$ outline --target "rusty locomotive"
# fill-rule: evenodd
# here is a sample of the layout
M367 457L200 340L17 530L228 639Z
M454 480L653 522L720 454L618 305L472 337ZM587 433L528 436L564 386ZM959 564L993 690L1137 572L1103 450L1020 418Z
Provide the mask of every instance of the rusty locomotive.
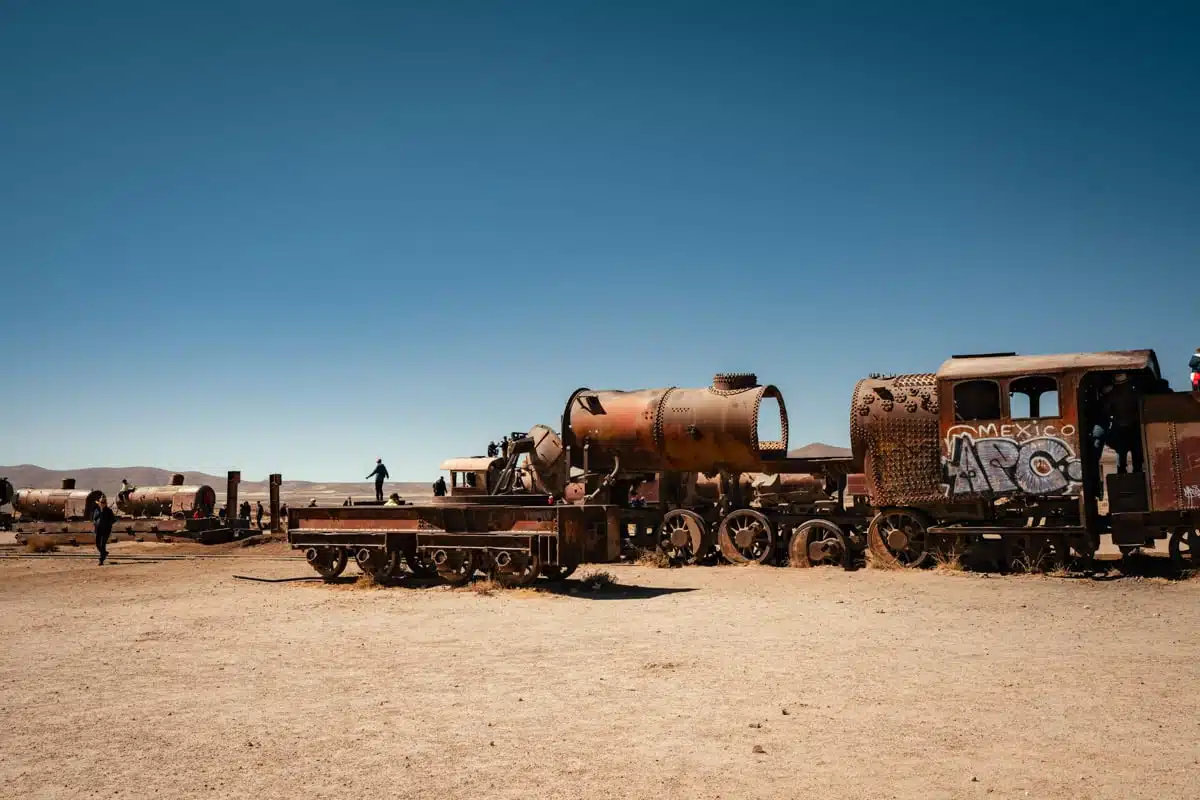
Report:
M540 574L562 578L583 561L613 561L628 543L655 546L674 561L699 561L719 556L732 563L852 564L865 548L880 561L912 567L986 545L1011 565L1095 555L1103 534L1126 554L1166 538L1171 559L1180 567L1193 567L1200 537L1200 392L1172 392L1151 350L1024 357L1009 353L952 357L936 373L870 376L854 387L850 418L851 458L797 459L787 457L788 420L782 394L749 374L719 374L708 388L623 391L580 389L570 395L561 420L562 435L540 425L515 442L507 459L455 459L442 465L451 475L451 494L428 504L400 508L292 509L288 540L327 578L341 573L352 555L361 568L381 578L395 575L406 562L412 570L463 583L480 569L510 583L530 583ZM1089 434L1104 418L1105 393L1120 385L1136 409L1133 446L1147 455L1124 474L1101 475L1099 440ZM777 401L782 436L760 442L757 424L764 400Z
M628 544L658 547L675 561L696 561L720 555L733 563L768 563L786 558L796 567L830 562L850 566L864 547L869 510L862 501L846 507L852 467L851 458L793 459L787 457L788 422L782 396L776 387L760 385L753 374L718 374L710 387L625 391L580 389L571 394L564 409L560 434L541 424L514 441L507 458L454 459L442 465L450 474L450 494L428 504L391 508L343 507L292 509L289 514L289 540L328 579L341 574L352 556L361 570L383 580L395 576L404 564L417 574L439 574L450 583L462 583L481 570L506 583L527 584L542 576L564 578L582 561L614 561ZM764 400L774 400L779 410L781 437L760 442L757 425ZM643 503L638 491L652 486L653 499Z

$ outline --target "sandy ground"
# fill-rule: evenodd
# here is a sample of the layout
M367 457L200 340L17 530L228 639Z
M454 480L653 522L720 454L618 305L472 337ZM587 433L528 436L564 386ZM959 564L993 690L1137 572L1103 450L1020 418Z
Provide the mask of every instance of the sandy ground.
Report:
M1073 579L834 569L608 567L623 588L609 593L381 588L308 582L254 583L232 576L288 577L312 574L279 545L219 551L242 558L123 563L121 553L181 552L163 545L118 545L116 564L98 569L90 559L0 559L0 795L7 797L239 797L742 798L1169 798L1194 796L1200 765L1200 642L1195 632L1200 581Z

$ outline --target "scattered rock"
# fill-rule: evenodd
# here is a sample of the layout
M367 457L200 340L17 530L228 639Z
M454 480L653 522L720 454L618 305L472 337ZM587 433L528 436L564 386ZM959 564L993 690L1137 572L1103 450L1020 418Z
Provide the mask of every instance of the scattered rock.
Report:
M756 754L765 754L766 752L761 745L754 745L752 752Z
M788 709L786 708L782 708L781 711L782 715L786 716L790 713Z
M760 723L750 723L748 727L756 729L760 729L762 728L762 724Z

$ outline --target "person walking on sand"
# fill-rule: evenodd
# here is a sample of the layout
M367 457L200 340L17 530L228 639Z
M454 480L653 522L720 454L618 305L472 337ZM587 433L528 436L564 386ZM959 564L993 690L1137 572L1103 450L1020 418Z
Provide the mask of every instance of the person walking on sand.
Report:
M265 510L260 499L256 504L256 523L259 530L263 530L263 521Z
M104 565L108 555L107 546L116 517L114 513L107 503L107 499L101 496L93 516L93 522L96 546L99 554L99 565Z
M374 478L376 501L382 503L384 499L383 491L384 481L390 476L381 459L377 458L375 469L365 478L368 479Z

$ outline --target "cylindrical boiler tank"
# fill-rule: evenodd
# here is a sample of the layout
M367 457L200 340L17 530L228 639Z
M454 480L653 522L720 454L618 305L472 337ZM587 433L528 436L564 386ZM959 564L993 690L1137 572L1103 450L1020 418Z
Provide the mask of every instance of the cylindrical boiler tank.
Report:
M15 492L12 502L13 509L24 519L39 521L61 521L90 519L97 503L104 494L98 490L52 489L22 489Z
M170 485L168 486L146 487L136 488L126 496L118 498L118 509L124 514L137 517L176 516L193 516L197 510L204 516L211 516L216 502L215 491L207 485L197 486ZM232 509L230 515L236 515L236 509Z
M624 473L670 471L711 473L719 471L750 472L761 470L764 461L786 457L788 426L783 396L775 386L760 386L753 374L719 374L708 388L667 388L629 391L580 389L572 394L563 413L563 444L570 448L571 466L582 467L586 458L589 472L610 472L615 468ZM776 441L760 441L758 435L759 412L763 399L775 399L779 408L781 437Z

